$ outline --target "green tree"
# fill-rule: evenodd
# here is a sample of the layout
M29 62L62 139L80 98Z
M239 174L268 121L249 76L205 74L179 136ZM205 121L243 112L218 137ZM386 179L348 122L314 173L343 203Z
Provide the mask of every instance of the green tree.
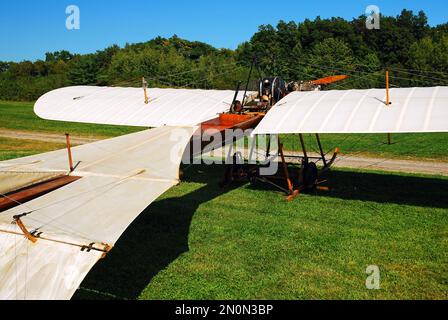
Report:
M263 76L279 75L288 80L309 80L336 74L348 74L352 78L327 88L367 88L384 86L384 68L390 68L393 85L400 86L447 85L448 23L430 28L424 12L415 13L404 9L398 16L381 16L381 30L368 30L365 26L365 15L348 21L338 18L306 20L302 22L290 22L280 21L276 26L262 25L249 41L243 43L235 50L217 49L203 42L184 40L175 35L170 38L158 37L149 41L135 44L126 44L124 48L115 45L88 55L75 55L65 50L47 53L44 61L24 61L17 63L0 62L0 99L35 99L47 91L66 85L108 85L141 86L141 76L146 76L150 86L234 89L237 80L245 81L255 55L257 64L251 80Z
M255 55L259 64L259 67L263 70L265 74L275 75L280 73L281 69L280 65L283 57L281 55L281 48L279 45L279 39L276 31L272 25L263 25L259 27L259 30L251 39L253 55Z
M331 75L336 75L346 73L351 73L355 68L355 63L352 51L344 41L332 38L328 38L316 44L312 50L306 57L305 63L307 67L304 69L305 74L303 76L311 80L310 77L323 77Z
M62 51L58 51L51 53L46 53L46 62L51 62L62 61L67 62L73 59L74 55L72 55L69 51L63 50Z
M446 73L448 70L448 35L444 35L443 37L435 41L428 37L421 40L411 45L409 59L409 63L412 68L417 71L425 71L430 73L415 72L412 76L413 79L412 84L441 85L446 85L448 78Z
M10 63L0 61L0 73L4 73L5 72L9 69L10 65Z
M68 79L71 85L93 85L97 84L97 76L99 69L95 62L94 55L86 55L84 56L77 56L72 60L70 65L70 69L68 73Z

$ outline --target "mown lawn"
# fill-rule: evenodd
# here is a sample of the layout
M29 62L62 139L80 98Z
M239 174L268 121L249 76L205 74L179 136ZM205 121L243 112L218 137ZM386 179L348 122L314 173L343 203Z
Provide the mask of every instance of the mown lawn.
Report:
M392 144L388 145L387 134L355 134L351 135L343 134L324 134L320 136L325 152L333 151L336 147L340 148L342 154L352 156L356 155L391 158L408 159L424 159L448 162L448 133L431 133L429 134L396 134L392 135ZM280 137L287 150L301 150L300 141L298 135L288 135ZM318 148L315 135L305 135L305 141L308 151L318 152Z
M221 189L217 186L223 172L221 167L192 167L187 172L183 183L168 192L144 212L125 234L106 259L102 260L86 278L74 299L355 299L448 299L448 291L448 178L366 172L334 171L329 175L333 191L301 196L291 203L286 202L280 193L247 184L235 189ZM366 267L377 264L381 271L381 289L376 291L365 289Z
M5 138L0 137L0 161L23 157L45 152L61 149L67 147L63 144L44 142L42 141L24 140Z
M119 126L88 124L71 123L55 121L50 121L41 119L35 115L33 109L34 103L28 102L10 102L0 101L0 129L6 129L39 132L56 133L62 135L67 132L73 135L85 137L94 137L103 138L118 136L139 131L146 128L127 127Z

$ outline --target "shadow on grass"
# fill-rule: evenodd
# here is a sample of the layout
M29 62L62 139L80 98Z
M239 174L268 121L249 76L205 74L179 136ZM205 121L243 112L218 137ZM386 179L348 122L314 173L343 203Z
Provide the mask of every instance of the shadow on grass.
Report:
M130 227L116 245L107 258L99 262L88 275L74 299L136 299L155 276L183 254L189 250L188 239L190 224L198 206L224 194L232 189L221 189L218 185L222 177L224 168L220 166L194 166L185 174L184 181L205 184L205 186L183 196L158 201L149 206ZM344 171L333 171L328 174L329 185L334 189L328 192L318 191L318 195L350 200L361 200L377 202L440 208L448 208L448 198L446 194L448 187L448 180L386 174L363 173ZM251 187L257 189L271 191L266 185L258 185ZM301 201L299 196L295 201Z
M385 174L367 173L343 171L331 171L328 176L331 186L335 188L329 192L328 196L342 199L370 201L381 203L391 203L401 205L408 205L435 208L448 208L448 180L428 177L407 176L396 174Z
M180 197L164 199L153 203L141 214L127 230L107 257L99 262L88 275L73 299L136 299L148 285L153 277L163 270L184 253L189 251L188 240L189 230L193 215L199 206L231 190L230 188L221 189L218 185L223 173L221 167L206 167L200 166L191 168L185 173L184 181L202 183L207 184L192 192Z
M370 201L381 203L388 203L402 205L409 205L434 208L448 208L448 179L438 178L413 176L390 173L383 173L361 172L342 170L334 170L327 173L323 179L328 180L324 185L330 187L330 191L315 191L311 193L321 196L350 200ZM265 190L275 190L268 185L258 183L250 188L254 189Z

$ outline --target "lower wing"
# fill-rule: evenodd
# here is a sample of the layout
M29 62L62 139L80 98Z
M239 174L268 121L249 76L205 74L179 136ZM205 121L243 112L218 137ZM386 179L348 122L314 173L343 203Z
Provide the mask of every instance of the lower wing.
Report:
M67 149L8 161L0 162L0 175L10 178L0 180L0 188L3 192L3 200L15 201L13 208L0 213L0 299L70 299L94 264L111 250L121 235L133 221L146 207L179 181L179 166L186 147L197 127L161 127L73 148L72 153L75 170L71 173L68 169ZM14 194L32 192L31 186L43 187L46 181L55 181L62 176L71 176L70 180L61 187L25 203L14 198Z

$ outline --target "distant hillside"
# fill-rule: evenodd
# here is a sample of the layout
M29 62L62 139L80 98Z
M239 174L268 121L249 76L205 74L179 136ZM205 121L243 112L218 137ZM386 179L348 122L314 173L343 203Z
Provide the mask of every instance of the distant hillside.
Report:
M150 86L229 89L233 89L237 81L246 79L251 62L256 56L257 68L253 75L254 79L263 75L278 75L288 80L308 80L334 74L347 74L352 77L343 83L336 85L332 88L364 88L384 86L384 71L387 67L391 72L392 84L396 86L421 86L448 85L448 24L430 28L424 11L415 14L411 11L404 10L398 17L381 17L381 30L367 30L364 16L348 21L341 18L306 20L301 23L280 21L276 27L269 25L260 26L259 31L248 41L240 45L237 50L217 49L205 43L187 41L175 36L168 39L159 37L145 43L129 44L122 48L113 46L92 54L78 55L66 51L47 53L45 61L26 61L18 63L0 62L0 100L34 100L44 93L56 88L71 85L100 85L139 86L144 75Z

